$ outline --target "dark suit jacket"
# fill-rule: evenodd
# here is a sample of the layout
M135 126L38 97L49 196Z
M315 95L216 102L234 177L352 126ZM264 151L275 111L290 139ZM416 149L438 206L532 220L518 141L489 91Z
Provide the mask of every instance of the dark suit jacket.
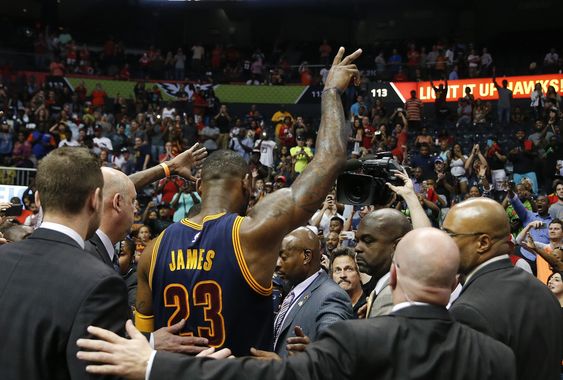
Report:
M342 289L323 271L294 302L294 305L287 315L281 328L280 335L274 348L275 352L283 357L287 356L286 344L287 338L295 336L294 329L295 326L300 326L305 334L314 342L322 331L331 325L337 322L353 318L353 314L351 301L347 293Z
M243 358L231 360L212 360L200 358L187 358L181 355L162 352L156 354L150 376L150 380L171 379L207 380L218 378L225 380L272 379L353 380L391 379L402 380L410 379L429 380L503 380L515 378L515 364L513 352L505 345L454 320L443 306L411 306L390 315L370 319L340 322L330 327L317 342L312 343L304 352L279 362L265 362L250 358Z
M90 254L97 258L113 269L113 264L105 247L102 241L96 232L90 239L85 242L85 250Z
M513 348L517 361L517 374L519 380L550 379L560 379L560 364L563 354L563 320L559 303L548 288L528 273L512 266L510 261L506 259L487 265L474 274L463 287L460 296L453 304L450 311L457 320L487 334Z
M94 257L100 260L114 270L113 264L106 249L106 248L96 232L90 239L85 242L85 250ZM128 273L122 276L127 286L128 298L128 303L130 307L135 306L137 287L137 279L136 266L131 268Z
M86 328L90 325L100 326L124 335L124 324L128 316L127 295L124 282L114 271L84 252L76 242L62 233L39 228L27 240L0 246L0 379L90 379L97 378L84 372L86 363L76 358L77 347L76 340L87 335Z

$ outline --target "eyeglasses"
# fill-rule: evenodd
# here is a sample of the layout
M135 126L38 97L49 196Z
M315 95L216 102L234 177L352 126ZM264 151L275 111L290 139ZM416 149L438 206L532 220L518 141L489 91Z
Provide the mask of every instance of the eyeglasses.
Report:
M453 238L457 236L474 236L486 234L487 235L489 234L484 232L462 233L459 233L453 232L443 228L440 229L449 235L449 236ZM489 235L491 240L495 240L493 244L496 244L498 242L506 240L508 236L502 236L498 237L491 236Z

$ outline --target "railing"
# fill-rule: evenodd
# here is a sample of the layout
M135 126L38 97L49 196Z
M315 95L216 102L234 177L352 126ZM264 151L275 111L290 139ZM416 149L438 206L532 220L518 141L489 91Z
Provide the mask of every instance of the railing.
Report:
M3 167L0 167L0 185L8 185L25 186L29 186L30 182L30 179L34 177L36 173L36 169L34 168Z

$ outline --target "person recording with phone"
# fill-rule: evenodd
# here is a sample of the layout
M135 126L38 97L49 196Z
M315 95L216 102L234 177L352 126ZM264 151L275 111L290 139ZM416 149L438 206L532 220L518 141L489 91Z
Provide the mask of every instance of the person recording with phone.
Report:
M330 230L331 218L337 217L344 221L344 218L338 211L337 205L336 205L333 193L329 193L326 197L321 209L316 212L310 220L310 224L313 226L318 227L327 235Z
M495 190L498 191L503 191L503 184L506 178L506 172L504 168L507 158L501 147L498 143L498 139L495 135L487 140L487 146L485 156L491 172L491 180Z
M549 225L553 219L549 214L549 203L548 198L544 195L539 195L536 200L537 212L530 211L525 208L518 196L514 193L515 187L514 182L511 182L508 192L508 197L510 202L525 227L532 222L537 221L544 223L545 226ZM548 228L535 228L530 231L530 234L534 241L545 244L549 244ZM521 248L521 255L530 263L532 269L536 274L536 255L525 248Z
M297 146L291 148L290 153L292 160L294 163L294 169L295 173L301 173L312 159L314 155L310 147L305 146L305 140L303 136L299 135L296 138Z
M186 218L191 208L196 204L201 203L201 199L195 188L195 184L190 181L186 181L182 187L181 187L179 192L175 194L171 202L171 207L176 210L173 216L173 221L178 222L183 219Z
M553 219L548 225L540 221L533 221L526 225L516 238L516 242L523 247L537 255L536 265L537 267L537 276L540 281L546 283L549 276L554 272L563 271L563 258L562 254L563 244L563 225L561 220L557 219ZM535 229L547 229L548 231L549 243L536 242L531 235L530 230Z
M0 202L0 227L4 225L9 220L11 216L16 216L14 215L10 215L13 208L12 204L9 202ZM0 233L0 245L8 243L7 239L4 237L2 233ZM21 213L21 208L20 210L20 215Z

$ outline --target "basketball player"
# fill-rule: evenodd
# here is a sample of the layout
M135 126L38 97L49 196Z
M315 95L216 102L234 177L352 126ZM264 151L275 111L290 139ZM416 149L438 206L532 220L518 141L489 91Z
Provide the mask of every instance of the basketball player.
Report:
M139 265L136 324L141 331L147 332L185 320L184 334L207 338L211 347L229 347L236 356L248 355L251 347L271 350L272 322L271 282L282 239L287 233L304 224L318 208L333 185L346 161L347 125L340 96L346 89L351 79L359 80L359 73L353 62L361 53L360 49L343 59L344 49L340 48L328 75L322 95L322 113L315 157L290 188L284 188L268 196L254 207L248 215L244 217L251 192L251 180L248 166L242 157L233 151L221 150L212 153L203 164L201 178L196 185L202 196L200 213L168 227L145 251Z

